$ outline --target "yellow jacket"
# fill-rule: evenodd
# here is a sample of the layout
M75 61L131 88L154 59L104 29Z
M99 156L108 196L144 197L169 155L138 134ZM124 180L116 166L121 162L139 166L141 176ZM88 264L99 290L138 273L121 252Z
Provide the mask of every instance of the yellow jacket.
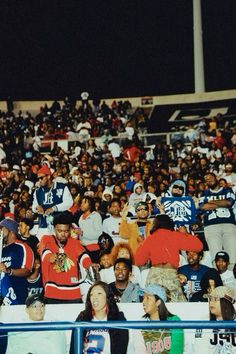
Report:
M141 242L143 242L143 238L142 237L139 233L139 229L136 220L132 222L128 223L126 219L122 219L120 224L119 233L120 237L124 239L128 240L128 243L133 253L134 256L135 254L137 249ZM148 219L146 223L145 229L145 233L146 237L150 235L150 231L152 227L153 221L152 219Z

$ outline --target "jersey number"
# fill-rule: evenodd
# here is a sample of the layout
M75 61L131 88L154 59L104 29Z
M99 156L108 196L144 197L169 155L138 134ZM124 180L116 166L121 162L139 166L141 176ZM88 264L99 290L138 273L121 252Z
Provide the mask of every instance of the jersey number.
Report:
M86 353L90 354L95 353L102 353L102 352L104 348L105 339L104 338L102 335L98 335L90 334L87 338L87 346Z

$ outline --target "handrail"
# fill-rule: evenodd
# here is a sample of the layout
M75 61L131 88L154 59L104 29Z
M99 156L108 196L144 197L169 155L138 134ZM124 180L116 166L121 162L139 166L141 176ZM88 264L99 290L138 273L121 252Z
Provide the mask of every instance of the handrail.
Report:
M25 323L8 323L0 325L0 335L2 331L12 332L31 331L72 330L74 330L74 354L82 354L83 352L82 348L83 346L82 340L83 336L83 329L101 329L101 327L105 329L113 328L126 329L144 329L149 328L164 329L194 329L198 328L209 329L229 329L235 327L235 321L205 321L201 320L195 321L186 321L181 321L115 321L103 322L105 321L97 322L59 322Z

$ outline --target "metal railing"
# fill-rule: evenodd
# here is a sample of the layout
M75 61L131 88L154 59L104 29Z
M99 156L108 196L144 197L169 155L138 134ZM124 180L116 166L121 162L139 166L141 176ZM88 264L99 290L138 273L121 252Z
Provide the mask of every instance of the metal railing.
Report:
M111 321L107 322L54 322L30 323L16 323L0 324L0 336L2 331L13 332L34 331L73 330L74 332L74 354L83 354L83 331L90 329L111 329L109 328L118 329L162 329L198 329L196 328L205 329L230 329L235 328L235 321Z

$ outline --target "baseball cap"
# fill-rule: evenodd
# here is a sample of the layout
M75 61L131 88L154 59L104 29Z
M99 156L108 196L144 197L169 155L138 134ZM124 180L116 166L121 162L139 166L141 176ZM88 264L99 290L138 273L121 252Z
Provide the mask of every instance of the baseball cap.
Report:
M234 289L227 286L218 286L209 294L204 295L205 298L209 298L210 300L214 298L219 299L223 298L229 301L233 304L235 301L235 293Z
M34 294L29 296L28 296L25 302L26 307L28 307L32 305L37 301L41 302L41 303L45 304L46 302L44 298L41 294Z
M49 167L47 165L43 165L37 172L37 175L51 175L51 171Z
M137 209L141 206L145 206L147 209L148 211L148 204L146 202L142 201L138 202L135 206L135 211L137 211Z
M216 253L215 257L215 261L216 261L221 258L225 260L225 262L229 262L229 256L227 252L223 251L220 251Z
M139 290L138 293L141 296L143 296L145 292L146 293L150 295L156 295L165 302L167 301L167 299L166 292L164 288L158 285L154 284L150 284L145 288Z
M8 218L3 219L0 223L0 227L4 227L8 229L10 231L15 232L13 233L18 234L18 224L15 220Z

